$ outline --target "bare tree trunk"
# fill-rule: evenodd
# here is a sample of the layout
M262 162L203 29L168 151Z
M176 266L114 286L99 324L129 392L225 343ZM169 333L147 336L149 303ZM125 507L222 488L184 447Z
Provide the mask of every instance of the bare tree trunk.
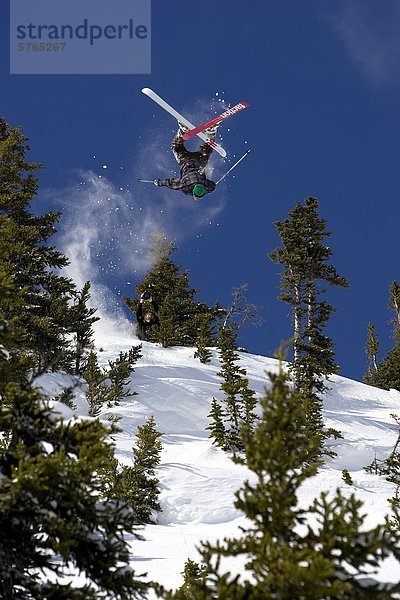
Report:
M307 328L309 333L308 336L308 344L311 345L313 340L311 333L312 329L312 308L315 307L316 301L315 282L314 281L310 282L310 288L308 292L307 303Z

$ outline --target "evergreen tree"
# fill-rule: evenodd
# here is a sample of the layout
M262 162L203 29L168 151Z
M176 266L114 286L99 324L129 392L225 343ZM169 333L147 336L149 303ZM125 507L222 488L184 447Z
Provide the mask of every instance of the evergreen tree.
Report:
M154 523L154 511L162 511L158 499L160 492L158 485L159 481L155 475L155 471L161 460L162 445L159 439L163 434L156 430L156 425L153 415L144 425L138 427L136 444L133 448L134 462L133 467L124 467L119 475L113 492L116 497L122 499L131 506L135 514L136 522L141 523Z
M129 566L129 550L123 539L124 531L135 534L133 514L122 501L102 502L99 472L110 451L109 437L116 429L103 427L98 421L78 420L64 424L51 410L42 396L32 389L29 380L47 369L72 369L74 359L82 366L82 348L90 335L93 312L85 307L89 288L87 284L79 295L71 280L60 276L57 272L68 264L67 258L48 243L59 217L59 213L49 212L42 216L31 214L30 204L37 192L38 183L35 173L41 165L25 162L25 155L29 149L21 129L11 127L0 118L0 440L0 597L6 599L78 598L82 599L113 598L122 600L143 597L147 586L136 580ZM87 584L79 588L61 582L72 570L83 573ZM78 353L71 346L71 332L79 342Z
M93 336L94 334L92 326L95 322L99 320L99 317L94 316L97 310L96 308L89 308L87 304L90 298L90 282L87 281L80 292L77 291L73 293L74 299L74 303L70 310L70 317L71 321L70 330L74 335L74 339L72 357L74 365L73 370L76 375L82 375L86 368L89 351L93 349Z
M180 267L173 262L171 257L176 248L174 242L161 242L160 237L156 235L148 251L152 261L150 270L145 277L142 283L137 285L136 290L139 297L143 292L148 291L157 303L160 326L158 330L152 329L151 334L152 340L161 342L164 347L176 345L196 346L199 334L198 327L198 316L203 315L211 323L215 315L214 309L210 309L204 302L199 302L195 300L198 290L190 287L189 274L188 270L181 272ZM123 297L124 301L134 313L137 308L139 300Z
M181 589L185 590L186 589L190 590L193 583L193 581L197 581L201 579L204 575L206 570L204 565L200 565L194 561L188 558L184 566L184 570L182 574L184 578L184 581Z
M368 379L367 383L383 389L395 389L400 391L400 286L396 281L392 281L390 288L390 294L389 307L394 313L392 320L394 327L393 331L394 345L382 362L378 363L376 370L370 373Z
M247 387L249 385L245 385L242 391L243 413L241 429L241 437L245 444L249 438L253 435L257 420L257 415L255 411L258 404L258 400L255 396L255 392ZM248 380L246 379L246 380L248 384Z
M213 326L211 322L208 314L202 314L197 317L198 327L197 348L194 354L194 358L199 358L200 362L204 364L207 364L211 362L212 353L209 346L214 345Z
M73 400L75 396L74 392L74 388L78 387L74 385L72 386L67 388L62 391L58 396L54 397L54 401L56 401L60 402L64 404L73 410L77 408Z
M184 570L182 574L184 578L184 582L177 592L175 597L180 600L193 600L193 593L198 593L198 590L202 590L206 591L205 583L206 571L205 565L200 565L190 559L188 559L184 566Z
M224 424L224 420L225 414L220 404L217 399L213 396L212 403L212 407L210 412L208 416L211 420L211 423L206 429L210 430L210 434L209 437L213 439L212 443L221 448L225 450L229 449L228 448L227 443L227 432Z
M99 366L96 353L92 350L88 357L86 369L83 375L88 385L86 396L89 406L88 414L93 417L97 417L104 405L108 402L109 394L109 386L105 383L107 376L103 370Z
M372 384L386 390L394 389L400 391L400 343L396 343L394 347L390 350L384 360L378 365L378 369L372 380Z
M334 359L333 341L323 332L334 309L322 296L325 292L325 285L347 287L347 280L339 276L335 268L327 263L332 254L331 249L323 241L331 234L326 231L326 222L318 217L318 200L308 197L303 205L298 202L285 221L275 223L282 242L282 248L276 248L269 256L273 261L283 265L281 280L282 293L278 297L292 307L294 328L293 339L293 360L291 365L296 390L300 392L303 405L307 415L308 426L311 432L320 436L321 444L317 454L321 451L323 439L328 435L323 431L322 402L320 396L326 389L325 381L328 376L339 371Z
M388 457L382 460L375 459L365 470L374 474L384 475L388 481L396 485L393 497L389 501L393 510L393 520L390 526L400 532L400 521L399 517L400 513L400 417L395 414L391 414L391 416L395 421L399 427L398 436L392 451Z
M0 397L3 396L6 383L11 380L18 382L26 380L30 363L28 354L24 348L25 344L26 332L20 325L16 317L9 317L13 312L17 313L21 311L24 301L22 292L16 288L11 266L6 259L6 250L13 241L9 217L0 216L0 333L1 337L0 348Z
M400 286L397 281L392 281L389 292L390 296L389 309L394 312L394 316L392 320L394 324L394 336L396 340L399 336L400 332Z
M142 356L141 353L142 345L134 346L127 352L121 352L115 361L109 361L109 368L106 374L110 385L107 403L108 407L117 406L123 398L136 395L136 392L128 391L125 387L130 383L129 379L134 370L134 366L139 358Z
M6 600L21 598L41 600L45 598L85 599L112 598L126 600L145 596L146 585L136 580L129 566L129 549L122 538L125 531L135 534L134 516L121 501L103 503L101 499L102 487L99 474L111 450L109 438L115 429L105 429L98 421L78 420L64 424L51 410L42 396L31 388L25 377L19 383L11 366L11 347L16 357L25 338L20 336L16 318L9 321L3 318L3 309L9 302L16 306L24 299L9 276L4 277L0 259L0 379L2 403L0 414L0 597ZM60 582L73 569L83 572L87 583L79 588ZM5 221L0 216L0 225Z
M101 489L97 473L109 451L109 432L98 421L78 420L65 424L57 419L38 392L9 383L5 389L6 403L0 410L0 433L6 435L7 443L3 445L0 457L0 591L0 597L6 600L17 598L35 599L52 598L84 599L112 598L124 600L144 597L146 586L135 579L133 571L129 567L129 549L123 538L124 531L134 533L134 516L121 501L102 503L99 496ZM85 575L86 583L83 588L75 589L72 585L58 583L70 573L73 568Z
M114 445L109 443L107 448L105 451L103 459L97 470L97 478L99 485L99 491L101 499L106 502L118 500L119 501L125 502L124 497L115 495L115 491L119 477L119 474L121 470L119 462L115 455L115 449ZM113 423L112 428L116 428Z
M161 586L157 585L154 586L159 598L163 598L166 600L199 600L200 598L203 600L210 600L210 598L206 583L207 570L205 565L201 565L190 559L188 559L185 564L183 573L184 581L181 587L173 593L166 590Z
M41 216L36 216L30 213L30 203L36 197L38 182L35 172L42 167L37 163L25 161L25 155L29 149L26 138L20 128L12 128L0 117L0 215L8 217L9 244L4 250L3 259L8 265L8 272L13 274L15 287L23 296L23 303L9 308L5 318L10 319L17 318L21 328L25 330L25 343L30 355L33 373L38 373L50 368L68 368L71 360L69 349L68 331L65 325L69 320L70 301L75 287L71 280L60 276L55 271L67 266L68 261L65 256L47 243L49 238L53 234L60 214L55 212L48 212Z
M345 484L350 486L354 485L351 477L350 474L347 469L343 469L342 472L342 477Z
M134 366L136 362L141 356L141 345L132 347L128 352L120 352L119 357L114 361L109 361L109 370L100 369L95 351L91 351L88 357L87 362L86 369L83 375L88 385L86 395L89 405L89 416L98 416L102 408L106 406L109 408L117 406L123 398L135 395L135 392L129 391L125 388L129 383L129 377L134 371Z
M251 435L256 417L254 410L257 403L254 391L249 389L245 370L238 365L239 357L236 344L237 331L235 325L231 324L225 328L221 328L218 340L218 347L220 355L221 369L217 374L223 379L220 388L225 394L223 399L224 409L222 413L216 412L216 404L211 414L214 422L211 428L212 433L220 437L222 433L220 425L215 419L219 419L223 413L224 417L225 436L216 443L225 449L229 449L234 453L243 449L243 437Z
M374 324L369 322L368 327L368 335L366 345L366 354L368 362L368 366L367 371L363 377L363 381L368 384L372 382L375 374L378 368L377 361L377 357L379 350L379 342L376 336Z
M319 437L310 435L299 393L291 389L287 375L281 370L276 374L270 374L271 387L261 401L262 415L254 434L246 441L245 462L254 475L251 481L246 481L236 495L235 505L247 518L249 525L242 529L244 535L237 539L226 539L215 544L203 543L201 550L202 560L207 567L207 576L197 585L193 582L190 600L206 600L210 598L221 600L265 600L276 598L283 600L301 599L306 600L365 598L395 599L400 585L379 584L371 579L371 569L377 568L389 553L399 556L399 532L393 532L389 535L386 527L380 526L366 532L363 527L362 503L352 495L347 499L339 490L331 500L325 492L306 510L298 507L297 494L301 484L316 473L317 465L308 461L309 454L314 454L319 445ZM223 571L221 560L225 557L239 557L246 558L246 575L241 577ZM180 598L172 594L167 598Z

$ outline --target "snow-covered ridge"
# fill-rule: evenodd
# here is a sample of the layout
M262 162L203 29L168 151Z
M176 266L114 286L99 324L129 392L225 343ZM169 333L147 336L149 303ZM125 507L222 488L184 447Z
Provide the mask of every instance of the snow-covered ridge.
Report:
M118 460L131 465L135 431L150 415L154 415L158 430L162 431L163 455L158 475L161 485L161 503L163 511L159 516L159 524L144 527L145 542L132 541L132 565L137 572L147 571L149 578L169 587L179 587L184 564L187 559L198 560L196 547L201 540L213 540L236 535L244 518L234 506L234 494L245 478L252 477L247 469L234 463L221 451L213 447L206 429L212 396L221 397L218 354L214 351L211 363L206 365L194 358L194 348L164 348L143 342L142 358L137 362L130 386L138 395L129 397L114 409L102 412L105 419L110 412L122 417L118 424L122 431L115 436ZM331 443L338 457L329 460L316 477L306 482L300 491L299 502L306 508L321 491L335 491L339 485L346 494L354 492L365 503L364 511L367 515L365 526L369 528L381 522L389 511L387 499L393 495L393 486L382 477L366 473L364 469L375 457L384 458L390 454L397 437L397 427L390 415L399 411L400 393L393 390L388 392L334 375L324 403L324 414L327 425L339 430L344 438ZM269 384L267 371L277 371L277 360L240 352L241 366L246 369L250 387L261 396ZM137 338L108 338L102 341L99 362L105 367L121 353L139 343ZM48 374L39 383L49 393L56 396L68 382L66 376ZM379 574L386 581L398 581L399 565L388 559ZM77 415L87 415L87 404L82 392L75 399ZM345 485L342 478L342 469L348 469L354 486ZM57 402L56 408L68 419L73 415L71 410Z

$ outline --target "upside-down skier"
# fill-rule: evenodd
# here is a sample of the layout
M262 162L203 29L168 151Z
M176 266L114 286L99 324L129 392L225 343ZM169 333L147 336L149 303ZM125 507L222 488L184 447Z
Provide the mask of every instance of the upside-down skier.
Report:
M207 194L211 193L215 190L216 186L215 182L207 178L204 172L206 166L213 151L212 147L207 142L203 142L195 152L191 152L186 149L182 137L185 130L180 124L179 129L172 142L172 151L181 170L179 178L160 179L153 180L156 186L165 186L171 189L180 191L187 195L192 195L195 201L199 200ZM211 140L215 139L215 129L211 129L207 131Z

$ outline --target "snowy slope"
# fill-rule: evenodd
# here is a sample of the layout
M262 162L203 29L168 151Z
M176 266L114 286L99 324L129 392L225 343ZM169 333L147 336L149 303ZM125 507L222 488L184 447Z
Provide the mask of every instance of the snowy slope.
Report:
M150 415L154 415L158 429L164 433L161 439L163 446L162 462L158 474L161 485L161 503L163 511L159 516L159 524L144 527L145 542L132 541L132 565L136 572L147 572L149 578L173 589L181 584L181 573L187 557L198 561L197 546L201 540L213 540L235 535L245 519L233 505L234 495L244 478L252 477L245 467L236 465L221 451L212 447L206 429L212 396L221 397L218 359L215 351L211 364L204 365L194 358L192 348L164 348L143 342L142 358L138 361L130 387L137 395L129 397L117 408L103 412L104 419L111 412L122 417L119 424L122 430L116 437L117 455L121 462L131 465L135 431ZM383 391L340 377L333 377L330 392L326 395L324 412L327 424L341 431L344 438L332 443L338 457L329 461L316 477L306 482L300 491L299 502L306 507L322 491L335 491L339 485L346 494L353 492L365 502L366 528L380 523L389 510L387 499L393 495L393 487L384 478L366 473L363 469L374 457L383 458L390 453L397 437L396 426L389 414L399 412L400 393L396 391ZM277 370L277 362L273 359L241 353L241 366L246 369L252 389L261 395L268 384L266 371ZM129 335L108 336L98 341L103 350L99 355L100 363L105 366L119 354L140 342ZM389 558L377 577L386 581L399 581L400 565ZM49 391L59 394L60 376L50 374L40 383ZM84 395L76 398L77 414L87 414L87 407ZM344 485L341 470L349 470L354 486ZM70 410L62 405L61 410L67 415Z

